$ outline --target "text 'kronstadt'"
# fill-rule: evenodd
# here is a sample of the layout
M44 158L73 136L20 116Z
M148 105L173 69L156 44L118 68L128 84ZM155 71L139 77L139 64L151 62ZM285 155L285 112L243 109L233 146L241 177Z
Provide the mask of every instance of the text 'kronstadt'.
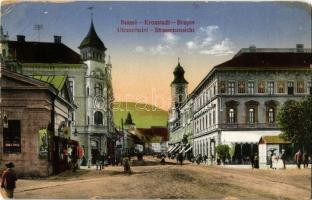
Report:
M195 25L195 21L193 20L186 20L178 19L174 20L164 19L159 20L153 19L146 19L143 21L136 20L122 19L120 22L121 25L127 25L129 26L136 25L140 24L138 25L181 25L186 26Z

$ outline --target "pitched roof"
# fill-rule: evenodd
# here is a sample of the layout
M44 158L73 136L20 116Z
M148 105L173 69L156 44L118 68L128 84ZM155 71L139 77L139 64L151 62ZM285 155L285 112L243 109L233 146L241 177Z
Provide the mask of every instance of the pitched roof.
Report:
M309 68L312 63L312 52L241 52L235 56L231 59L219 65L215 66L215 68L219 69L226 68L224 69L231 68L269 68Z
M64 76L48 75L35 75L31 77L41 81L51 84L59 91L61 91L66 81L67 77L68 76Z
M262 136L259 143L274 144L288 144L292 143L290 141L286 141L282 138L279 136Z
M97 34L94 27L93 21L91 21L91 23L90 28L88 33L81 43L79 47L79 49L81 49L87 47L93 47L103 51L107 50L106 49L106 48L101 40Z
M38 42L16 41L8 41L9 51L13 58L22 63L60 63L77 64L81 63L81 59L80 55L65 45L61 43L47 42Z

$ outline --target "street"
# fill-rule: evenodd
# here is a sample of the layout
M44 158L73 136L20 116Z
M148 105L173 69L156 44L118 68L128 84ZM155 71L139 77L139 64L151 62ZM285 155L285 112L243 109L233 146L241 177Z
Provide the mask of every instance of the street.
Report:
M310 191L310 170L303 169L273 170L232 169L213 166L198 166L188 162L184 166L176 165L172 159L170 163L163 165L159 165L159 160L155 158L145 158L144 166L132 166L133 174L129 175L124 174L122 166L114 167L110 166L101 171L97 171L94 169L83 169L76 172L67 172L60 175L47 178L33 179L20 179L17 183L17 188L15 192L15 198L218 198L235 199L239 198L274 199L308 199ZM137 161L133 163L136 165Z

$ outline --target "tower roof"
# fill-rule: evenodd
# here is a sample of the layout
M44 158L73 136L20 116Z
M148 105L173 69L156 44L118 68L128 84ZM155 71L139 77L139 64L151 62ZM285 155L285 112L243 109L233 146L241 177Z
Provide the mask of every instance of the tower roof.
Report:
M180 64L180 62L178 62L178 64L175 68L175 69L173 73L174 75L174 79L171 84L178 84L176 83L188 84L188 83L184 77L184 74L185 72L183 68Z
M79 49L81 49L87 47L92 47L101 50L105 51L106 50L106 46L105 48L104 44L98 36L96 32L94 27L93 20L91 22L90 28L88 33L81 43L79 47Z

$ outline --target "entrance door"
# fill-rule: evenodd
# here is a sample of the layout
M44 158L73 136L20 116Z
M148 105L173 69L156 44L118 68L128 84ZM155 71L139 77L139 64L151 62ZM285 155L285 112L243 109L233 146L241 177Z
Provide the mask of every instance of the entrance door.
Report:
M99 147L99 142L96 140L91 140L91 156L92 156L91 160L92 164L96 164L96 159L99 154L100 154Z

